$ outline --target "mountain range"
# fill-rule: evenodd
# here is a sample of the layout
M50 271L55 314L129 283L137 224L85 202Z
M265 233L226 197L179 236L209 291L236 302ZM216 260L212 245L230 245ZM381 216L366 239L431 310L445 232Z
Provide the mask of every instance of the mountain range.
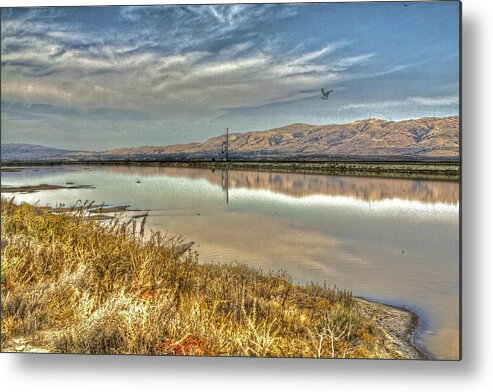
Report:
M426 118L397 121L390 121L379 119L360 120L346 124L315 125L298 123L269 130L229 134L228 153L230 159L298 159L319 160L339 158L368 158L383 159L387 158L436 159L459 159L459 116L441 118ZM43 161L138 160L222 160L226 153L226 135L221 135L209 139L201 143L193 143L165 146L145 146L115 149L97 152L64 150L36 145L11 143L1 145L1 158L2 162L25 161Z

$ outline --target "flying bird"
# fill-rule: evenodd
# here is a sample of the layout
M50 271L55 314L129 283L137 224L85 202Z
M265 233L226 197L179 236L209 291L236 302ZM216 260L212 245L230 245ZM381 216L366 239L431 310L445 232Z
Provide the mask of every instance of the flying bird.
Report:
M335 90L330 90L326 92L325 91L323 87L321 90L322 96L320 98L324 100L328 100L329 94Z

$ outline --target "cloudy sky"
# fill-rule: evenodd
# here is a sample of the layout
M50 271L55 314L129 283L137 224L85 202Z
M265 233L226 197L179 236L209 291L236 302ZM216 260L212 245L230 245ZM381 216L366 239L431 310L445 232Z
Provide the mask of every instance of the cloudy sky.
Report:
M372 116L395 120L420 117L458 115L459 106L459 10L457 1L424 3L398 3L182 6L122 7L5 8L1 12L1 141L32 143L64 148L99 150L118 147L149 145L164 145L203 140L222 133L227 125L233 133L266 129L297 122L316 124L339 123ZM320 100L320 87L335 89L328 101Z

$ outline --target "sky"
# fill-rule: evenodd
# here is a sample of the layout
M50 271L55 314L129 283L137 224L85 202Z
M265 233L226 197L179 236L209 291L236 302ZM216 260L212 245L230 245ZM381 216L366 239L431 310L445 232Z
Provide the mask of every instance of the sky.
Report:
M233 132L263 130L299 122L311 124L343 123L369 117L393 120L459 114L459 3L454 1L410 3L241 4L225 5L90 7L1 8L1 143L28 143L79 150L97 150L148 145L165 145L202 141L225 132L226 126ZM319 98L321 87L334 90L326 101Z

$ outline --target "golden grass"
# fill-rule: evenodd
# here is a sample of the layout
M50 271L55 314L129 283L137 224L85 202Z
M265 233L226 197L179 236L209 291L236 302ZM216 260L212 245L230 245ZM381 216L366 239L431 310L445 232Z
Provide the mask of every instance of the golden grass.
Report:
M36 348L66 353L238 356L309 357L400 357L399 353L387 349L385 334L375 322L365 317L349 292L312 284L304 286L295 285L283 274L265 274L244 265L199 265L195 252L179 250L182 240L155 232L144 235L145 218L141 222L116 220L102 223L87 219L87 209L80 208L70 212L54 214L40 208L3 199L1 204L2 236L1 290L2 298L2 351L15 351L15 342L21 340Z

